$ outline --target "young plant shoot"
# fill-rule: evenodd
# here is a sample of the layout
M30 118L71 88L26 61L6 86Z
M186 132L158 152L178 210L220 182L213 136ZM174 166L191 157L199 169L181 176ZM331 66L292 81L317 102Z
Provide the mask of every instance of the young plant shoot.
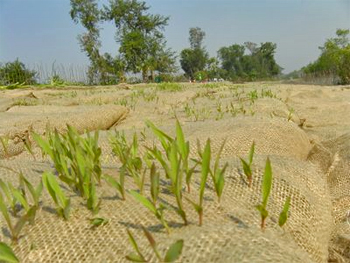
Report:
M56 205L56 210L59 216L63 217L66 220L68 220L70 211L70 199L65 196L54 175L50 173L46 172L42 175L42 180L45 187L52 198Z
M278 222L280 227L284 227L282 226L287 222L289 209L290 205L291 198L292 197L288 196L285 202L283 209L280 214L279 217L279 222Z
M201 226L203 222L203 211L204 191L206 186L207 178L209 174L210 170L210 162L211 154L210 139L208 139L205 147L203 152L202 154L200 149L197 150L200 152L200 156L202 160L201 163L201 181L200 185L199 202L198 204L188 199L195 209L198 214L199 218L199 225Z
M155 215L158 220L159 220L166 230L168 234L170 233L170 229L165 219L164 218L164 213L165 207L161 204L160 203L158 208L155 203L142 195L136 191L130 190L130 194L145 207Z
M2 242L0 242L0 260L1 262L12 263L18 263L19 261L19 260L14 253L11 247L9 247L6 243Z
M157 245L155 240L152 235L149 231L143 227L143 231L156 257L159 262L174 262L181 256L184 241L182 240L178 240L170 246L166 253L164 257L162 257L158 249L157 250ZM127 231L129 238L129 240L133 247L135 251L135 252L130 254L126 256L126 259L133 262L149 262L141 252L135 239L132 234L128 229Z
M255 143L253 140L253 143L252 143L248 157L248 162L247 162L242 158L240 158L240 159L242 163L244 174L246 175L248 183L248 186L251 187L252 183L252 172L251 165L252 165L255 148Z
M20 237L20 234L22 230L26 223L30 223L34 222L34 219L36 214L37 208L36 206L32 206L23 216L20 216L16 223L12 222L11 219L10 215L8 211L6 203L4 201L3 197L0 192L0 210L7 225L11 235L12 242L16 245Z
M219 163L222 151L226 142L226 139L225 139L222 144L218 153L216 157L214 166L214 170L210 169L210 174L212 178L216 193L218 198L218 202L220 203L225 183L224 175L226 170L228 166L228 163L224 163L226 164L222 167L224 168L219 168Z
M261 218L261 229L264 230L265 226L265 221L268 216L267 205L268 200L270 193L272 185L272 172L270 160L271 159L267 158L265 167L265 171L263 176L262 189L262 203L256 206L257 210L260 212Z

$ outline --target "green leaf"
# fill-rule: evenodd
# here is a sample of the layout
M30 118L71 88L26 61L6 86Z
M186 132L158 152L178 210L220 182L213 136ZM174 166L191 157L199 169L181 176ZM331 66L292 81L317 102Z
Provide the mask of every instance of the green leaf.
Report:
M184 241L183 240L179 240L177 241L171 245L166 254L165 259L164 257L164 262L173 262L177 260L180 256L181 255Z
M43 184L49 193L50 195L53 199L56 205L59 205L58 202L55 191L54 190L52 186L51 186L48 178L51 174L47 172L44 172L42 176L42 180Z
M178 120L176 120L176 139L178 148L181 155L183 159L187 158L188 154L188 153L184 136L181 125L180 124Z
M263 205L258 205L256 206L257 210L261 213L260 214L263 219L267 218L268 214L268 212Z
M269 195L271 190L272 182L272 172L270 160L268 157L266 161L265 171L263 177L262 191L263 201L262 203L264 207L265 209L266 207Z
M211 154L210 139L208 139L205 146L204 151L202 155L202 168L201 175L200 194L200 200L199 200L201 208L203 202L204 192L208 175L210 170L210 162Z
M102 226L108 223L109 221L109 220L105 218L98 217L96 218L90 219L90 223L95 227Z
M24 226L26 222L33 222L36 213L37 207L33 206L34 207L31 207L27 213L18 220L14 228L12 235L13 235L12 238L16 240L19 236L19 234Z
M149 200L148 199L137 192L133 190L131 190L129 191L132 196L147 208L156 215L158 214L157 210L154 204Z
M105 179L107 183L116 189L121 193L122 193L122 189L121 184L116 181L112 176L108 175L104 175L104 179Z
M12 199L11 194L9 188L9 186L4 183L2 179L0 179L0 186L2 190L5 194L8 201L10 201Z
M249 158L248 157L249 163L249 167L252 163L255 149L255 142L253 141L250 151L248 156Z
M135 262L147 262L144 258L135 253L130 253L132 254L127 255L125 258L130 261Z
M12 193L15 198L23 207L27 212L29 209L29 205L27 201L20 190L14 188L10 190L12 191Z
M157 173L155 164L153 162L150 170L151 188L151 195L154 203L156 203L159 193L159 184L160 178L159 173Z
M137 254L137 255L133 253L134 254L129 255L129 257L134 259L138 259L139 260L135 262L147 262L147 261L144 257L140 251L138 246L131 232L127 229L128 237L129 235L129 240ZM135 257L136 256L138 257Z
M54 159L53 151L52 150L48 142L45 140L39 135L35 133L33 133L33 138L38 144L43 151L43 152L47 154L53 159Z
M241 162L243 167L244 173L247 177L250 177L252 173L251 174L251 169L249 165L244 159L240 158Z
M220 147L218 154L217 154L214 166L214 172L218 169L220 158L223 150L226 143L226 137Z
M147 127L151 128L151 129L156 136L158 137L161 142L162 146L163 146L164 150L168 150L167 149L166 145L168 145L167 142L171 142L174 140L171 137L156 127L151 121L147 120L146 119L146 123Z
M199 205L191 200L189 198L185 197L186 200L190 202L198 214L199 213L203 211L203 208Z
M142 227L144 233L150 244L153 249L156 249L156 242L151 234L146 228Z
M0 242L0 261L3 261L9 263L18 263L19 261L18 259L11 248L6 243L2 242Z
M0 210L9 228L12 233L13 231L13 227L8 211L5 203L4 202L3 197L0 193Z
M286 200L282 211L281 212L279 218L279 226L282 227L286 222L288 218L288 213L290 205L291 198L289 195Z
M178 154L177 156L178 151L177 146L175 141L174 141L171 146L169 158L170 162L170 178L173 184L175 184L179 175L179 165Z

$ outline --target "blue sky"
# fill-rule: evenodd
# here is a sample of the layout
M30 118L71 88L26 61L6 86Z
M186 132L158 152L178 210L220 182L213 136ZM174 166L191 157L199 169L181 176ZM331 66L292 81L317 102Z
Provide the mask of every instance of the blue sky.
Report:
M216 52L219 48L237 43L242 44L246 41L259 43L270 41L277 44L276 60L284 69L285 73L298 69L316 59L319 54L318 46L322 46L326 38L334 37L337 28L350 28L350 0L145 0L151 8L149 12L170 16L169 24L164 31L169 46L179 54L182 49L189 46L188 37L188 31L190 27L199 27L206 32L205 45L211 56L216 56ZM18 58L29 66L38 63L51 66L53 62L65 65L88 65L88 59L80 49L76 36L83 31L82 27L74 24L69 15L70 5L69 0L0 0L0 62L12 61ZM114 38L115 30L113 24L102 24L103 29L101 35L102 49L115 55L118 48ZM101 0L105 4L108 0Z

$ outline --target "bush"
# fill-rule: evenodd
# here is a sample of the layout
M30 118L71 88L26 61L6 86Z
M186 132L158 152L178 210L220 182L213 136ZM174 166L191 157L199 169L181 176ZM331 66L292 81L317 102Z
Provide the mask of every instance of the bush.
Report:
M9 85L17 83L23 84L35 84L37 83L36 78L37 72L26 69L25 65L17 59L13 62L8 62L3 65L1 63L0 68L0 85Z

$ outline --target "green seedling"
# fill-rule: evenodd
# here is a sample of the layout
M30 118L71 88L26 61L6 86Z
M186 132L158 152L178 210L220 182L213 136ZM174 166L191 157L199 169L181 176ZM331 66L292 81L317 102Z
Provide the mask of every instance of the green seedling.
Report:
M24 145L27 151L31 154L34 159L35 161L36 159L35 155L33 151L33 146L28 134L26 134L24 140L23 138Z
M142 160L139 156L138 147L138 141L136 133L134 134L132 143L129 145L127 141L124 133L116 132L115 136L110 138L111 143L114 154L116 155L122 164L121 168L129 175L133 178L136 185L138 186L141 193L143 192L144 180L143 176L145 171L144 172Z
M210 139L207 140L203 153L200 148L198 151L200 152L201 162L201 181L200 185L199 202L198 204L188 199L195 209L198 214L199 218L199 225L201 226L203 222L203 210L204 192L207 180L207 178L210 172L210 162L211 154Z
M252 165L255 148L255 143L253 140L253 143L252 143L248 157L248 161L246 161L242 158L240 158L243 168L244 174L246 175L248 182L248 186L251 187L252 183L252 172L251 165Z
M6 136L0 136L0 141L3 148L3 149L5 156L6 159L10 157L9 150L8 152L9 138Z
M16 223L11 222L11 218L6 205L4 201L3 197L0 193L0 210L4 218L9 230L11 234L11 238L13 243L16 244L20 238L20 234L22 230L26 223L33 223L36 214L37 208L36 206L32 206L23 216L19 217L19 218Z
M184 241L182 240L178 240L170 246L166 253L164 257L161 256L159 250L157 249L157 245L155 240L149 231L147 231L143 226L143 231L155 255L159 262L174 262L181 256ZM135 239L132 234L128 229L127 231L129 238L129 240L133 247L135 251L134 253L129 254L126 258L127 260L135 262L149 262L141 252L137 244Z
M18 204L18 200L14 197L12 193L12 189L15 189L11 183L10 182L6 183L2 180L0 178L0 187L2 191L2 193L6 196L7 202L10 206L11 209L14 216L17 216L18 209L17 204ZM1 195L1 191L0 193Z
M164 218L164 213L165 207L161 204L160 203L158 208L156 205L156 204L151 201L147 198L135 191L131 190L130 189L130 194L145 207L150 211L152 212L165 228L169 235L170 231L170 229L165 219Z
M189 144L185 142L180 125L181 124L177 123L177 137L178 138L174 139L159 129L152 123L147 120L146 125L151 128L153 132L158 138L166 154L164 159L162 152L155 146L151 148L146 147L150 156L155 159L160 163L164 170L166 175L166 178L170 180L171 185L170 190L175 196L177 204L177 209L175 210L183 220L185 225L187 225L187 219L186 214L183 208L182 195L182 180L184 172L187 168L186 164L188 156L189 148ZM186 162L182 160L186 158ZM185 166L183 165L185 162Z
M160 183L160 176L158 172L156 171L156 167L154 163L153 162L150 171L150 175L151 191L151 195L153 203L156 204L159 195Z
M90 219L90 222L93 228L94 228L105 225L110 221L108 219L104 218L96 217L98 218L94 218Z
M270 160L271 159L267 158L266 163L265 169L263 177L262 188L262 203L256 206L256 207L260 213L261 217L261 229L264 230L265 226L265 221L268 216L267 205L268 200L270 193L272 185L272 172Z
M197 165L197 162L191 169L189 166L189 161L190 145L189 141L186 141L184 135L182 128L179 121L177 119L176 124L176 141L179 153L180 153L182 164L182 168L181 168L184 172L186 176L186 183L188 192L190 193L190 185L192 176Z
M4 242L0 242L0 261L8 263L18 263L19 261L19 260L14 253L11 247L10 247L5 243Z
M30 194L31 194L32 204L34 206L39 207L40 197L42 192L43 186L42 181L40 182L36 188L28 181L22 173L19 174L20 178L20 183L23 189L27 188Z
M279 216L279 223L278 223L281 228L286 222L287 222L289 209L290 205L291 198L289 195L286 200L282 211L281 212Z
M67 126L67 134L63 135L60 135L57 130L50 132L48 128L46 132L47 140L36 134L32 134L34 139L42 149L43 154L46 154L50 156L59 175L59 179L84 198L87 202L87 207L95 213L98 211L100 203L96 194L95 183L100 184L102 174L100 156L101 158L101 149L98 145L99 132L95 132L93 136L88 133L86 138L79 135L76 129L68 125Z
M212 178L216 193L218 198L218 202L220 203L225 183L224 175L226 170L228 166L228 163L224 163L226 164L221 168L219 168L219 163L222 151L226 142L226 139L225 139L222 144L216 157L214 165L214 169L213 172L210 168L210 174Z
M113 178L114 177L108 175L104 175L104 178L107 183L111 186L113 187L120 193L122 200L125 200L125 188L124 184L125 180L125 173L124 169L121 169L120 172L119 182Z
M288 121L291 121L294 113L294 109L292 108L289 109L288 118L287 117Z
M43 184L52 198L56 205L56 210L59 216L63 217L66 220L68 220L70 211L70 199L65 196L54 175L48 172L45 172L42 176L42 178Z

